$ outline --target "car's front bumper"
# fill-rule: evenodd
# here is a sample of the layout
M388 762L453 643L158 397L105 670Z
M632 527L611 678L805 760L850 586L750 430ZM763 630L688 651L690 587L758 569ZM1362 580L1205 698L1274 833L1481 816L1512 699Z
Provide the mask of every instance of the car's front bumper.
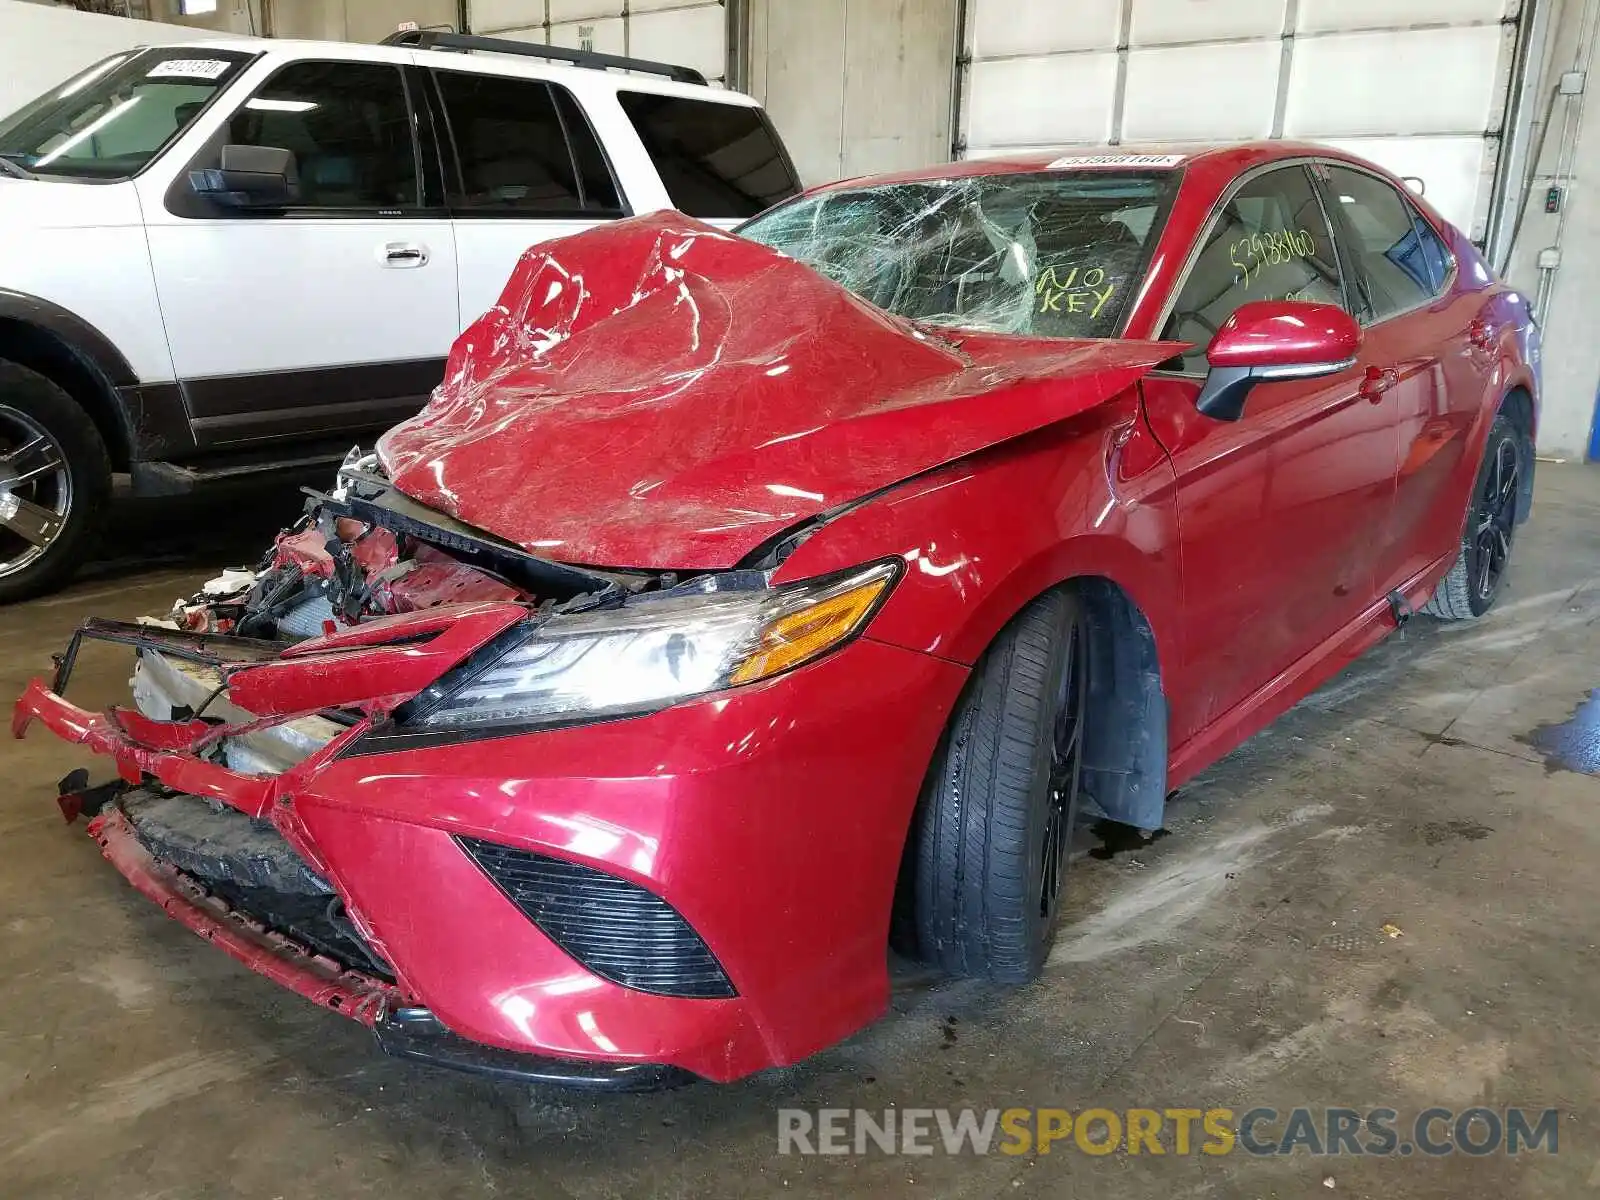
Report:
M377 754L329 753L277 777L243 776L179 750L152 746L152 727L87 712L36 682L17 705L15 730L36 718L61 736L111 756L129 781L152 779L267 819L337 894L353 924L395 975L392 984L325 961L217 906L182 876L150 858L110 811L90 827L111 861L147 896L241 961L307 997L376 1028L389 1051L470 1069L602 1086L658 1085L690 1074L721 1081L802 1058L856 1030L884 1010L888 994L886 947L892 894L910 817L929 759L967 670L940 659L863 639L788 676L628 720ZM734 996L701 1000L642 991L603 979L555 944L464 851L458 838L477 839L591 867L664 898L702 939L733 984Z

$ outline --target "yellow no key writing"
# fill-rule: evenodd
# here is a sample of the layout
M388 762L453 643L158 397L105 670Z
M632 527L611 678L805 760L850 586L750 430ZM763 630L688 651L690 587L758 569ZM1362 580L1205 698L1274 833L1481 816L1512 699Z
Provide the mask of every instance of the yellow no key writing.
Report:
M1038 313L1085 313L1092 319L1097 318L1104 305L1115 291L1115 283L1107 281L1105 269L1096 266L1085 269L1075 266L1060 274L1054 266L1046 266L1036 278L1035 291L1039 299Z
M1312 258L1316 253L1316 244L1312 235L1304 229L1296 231L1284 229L1276 231L1266 230L1238 239L1230 244L1230 261L1237 271L1234 283L1248 288L1259 275L1263 266L1284 264L1294 260Z

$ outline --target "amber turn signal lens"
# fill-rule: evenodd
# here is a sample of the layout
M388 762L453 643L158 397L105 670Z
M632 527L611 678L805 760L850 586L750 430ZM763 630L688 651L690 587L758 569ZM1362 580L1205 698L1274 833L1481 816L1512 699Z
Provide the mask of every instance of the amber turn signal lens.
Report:
M872 612L893 579L893 573L885 570L836 594L823 597L775 617L761 629L756 647L732 673L728 681L735 685L755 682L798 665L821 654L854 633Z

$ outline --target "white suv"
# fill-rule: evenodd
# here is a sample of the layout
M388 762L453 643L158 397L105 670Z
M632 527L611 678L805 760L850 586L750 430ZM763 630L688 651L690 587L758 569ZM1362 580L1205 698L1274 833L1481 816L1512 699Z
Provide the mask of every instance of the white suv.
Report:
M407 33L376 46L305 42L219 41L137 49L103 61L0 122L0 515L0 603L59 584L90 549L114 471L129 471L135 493L168 493L223 479L338 459L351 443L414 412L440 380L448 347L463 328L494 303L519 254L531 244L630 214L670 207L728 227L798 190L792 164L763 112L750 97L711 87L688 68L466 35Z

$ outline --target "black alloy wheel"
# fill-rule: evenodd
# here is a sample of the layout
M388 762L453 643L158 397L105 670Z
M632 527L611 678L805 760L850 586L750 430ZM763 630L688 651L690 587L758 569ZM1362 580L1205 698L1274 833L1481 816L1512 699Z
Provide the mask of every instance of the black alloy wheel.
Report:
M1492 457L1486 461L1472 511L1468 571L1477 599L1490 602L1497 593L1508 563L1512 544L1521 479L1519 447L1512 438L1502 438L1488 449Z
M1057 701L1057 711L1049 774L1046 818L1040 858L1040 916L1047 934L1054 926L1079 806L1082 772L1083 735L1087 700L1087 651L1081 612L1072 623L1067 638L1066 660Z

